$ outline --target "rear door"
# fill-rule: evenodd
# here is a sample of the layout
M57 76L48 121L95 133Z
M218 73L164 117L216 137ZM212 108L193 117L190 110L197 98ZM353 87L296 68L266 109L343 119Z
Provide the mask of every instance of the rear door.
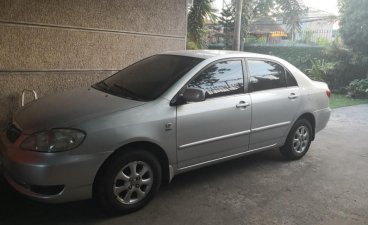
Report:
M178 149L177 153L179 168L186 168L206 163L207 162L247 151L249 142L249 137L251 121L251 114L250 95L244 93L244 60L240 59L217 61L209 66L197 75L195 79L190 82L187 86L204 89L206 92L206 100L201 102L190 102L183 105L177 106L177 137Z
M262 59L248 59L247 63L249 74L249 87L252 104L252 120L250 140L250 150L275 146L281 142L287 133L295 118L300 102L300 92L295 79L283 66L276 62Z

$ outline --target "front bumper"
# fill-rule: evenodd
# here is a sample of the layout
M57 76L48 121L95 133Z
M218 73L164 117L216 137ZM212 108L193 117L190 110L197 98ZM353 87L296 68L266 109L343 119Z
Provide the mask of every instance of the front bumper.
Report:
M108 156L108 153L78 154L78 149L66 152L52 153L44 153L22 150L17 147L25 137L21 137L13 144L9 142L4 134L0 135L0 155L1 161L0 165L3 175L11 186L19 192L34 199L45 202L56 203L87 199L92 197L92 188L93 182L99 168Z

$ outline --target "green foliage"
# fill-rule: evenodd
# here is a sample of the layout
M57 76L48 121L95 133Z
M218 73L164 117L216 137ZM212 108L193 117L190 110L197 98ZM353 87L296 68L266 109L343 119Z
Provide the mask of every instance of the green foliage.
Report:
M190 9L188 16L188 34L187 36L188 42L193 42L199 48L201 48L205 46L205 42L204 37L206 33L205 27L204 26L206 17L207 18L213 21L214 21L218 18L217 17L215 13L216 11L212 6L212 4L213 0L194 0L193 3L192 7Z
M291 32L295 33L296 31L300 30L301 26L301 18L305 10L301 4L296 0L243 0L242 12L241 23L241 36L244 40L248 35L249 29L250 24L255 18L265 16L272 17L281 16L287 25ZM233 0L232 3L234 5L235 0Z
M334 62L335 64L334 68L330 73L334 75L329 76L328 83L332 89L338 89L347 85L354 79L361 79L366 77L368 69L367 67L368 63L368 57L348 49L341 48L333 44L327 48L323 57L329 62Z
M327 38L319 37L318 37L316 42L318 46L319 45L322 46L326 46L330 44L330 42Z
M262 16L268 16L274 5L274 0L243 0L242 10L241 21L241 38L243 39L247 37L248 35L249 30L249 26L252 20L257 17ZM234 4L234 0L233 0L233 6Z
M301 5L297 0L243 0L241 19L241 39L244 39L248 37L249 27L250 23L257 17L264 16L282 16L284 20L292 32L300 29L301 17L304 12L304 10ZM215 0L194 0L193 4L188 15L188 42L194 42L197 48L202 48L206 45L205 38L206 31L204 28L205 19L208 18L214 21L217 19L214 13L215 11L210 4ZM232 0L230 5L225 8L221 14L219 23L223 25L225 29L225 49L231 49L233 38L232 34L234 29L235 11L233 7L236 0Z
M368 1L364 0L340 0L340 11L341 15L340 26L340 32L345 44L350 47L355 51L367 56L368 56L368 9L367 11L368 5Z
M309 31L306 31L302 33L302 37L303 43L309 44L312 43L313 31L307 30Z
M198 46L192 41L188 41L186 45L186 49L191 50L197 50L198 48Z
M230 4L228 4L223 10L219 19L219 24L221 24L223 26L224 30L224 39L225 49L232 49L233 37L234 31L235 15L235 11L234 7Z
M253 36L248 36L250 37L245 38L244 43L246 46L249 45L263 45L267 43L267 37L262 36L264 37L257 38Z
M243 5L248 5L252 7L252 13L254 17L265 16L267 16L272 10L275 6L276 2L273 0L255 0L247 2L246 0L243 0Z
M310 59L312 66L311 68L306 70L307 75L313 79L314 80L322 81L326 82L328 78L329 75L331 75L331 71L333 71L335 64L336 63L327 62L326 63L324 59Z
M347 91L348 89L349 93L352 97L359 98L364 98L368 97L368 79L354 79L347 87Z
M257 42L260 44L266 44L267 42L267 37L263 36L259 38L258 37Z
M292 64L301 70L305 72L312 67L311 59L322 59L324 54L324 48L318 47L306 47L286 46L246 46L245 51L253 52L257 53L273 55L284 59Z
M249 36L244 39L244 45L246 46L251 45L255 45L259 44L257 42L257 38L253 36Z
M281 14L285 23L286 23L289 30L290 31L292 40L294 40L295 34L297 31L301 31L301 23L302 17L306 10L297 0L277 0Z

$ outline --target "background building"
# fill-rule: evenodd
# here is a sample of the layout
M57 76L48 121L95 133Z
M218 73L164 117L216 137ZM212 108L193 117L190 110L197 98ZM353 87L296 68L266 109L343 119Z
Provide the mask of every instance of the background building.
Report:
M262 17L257 19L250 24L249 33L250 36L254 36L258 39L263 38L266 43L272 44L276 44L281 42L283 38L287 38L288 37L288 33L287 33L285 28L284 28L274 20L271 18L266 17Z
M77 87L89 85L144 57L164 51L185 49L186 31L186 0L111 0L107 1L93 0L40 0L36 1L18 0L0 0L0 127L4 125L18 107L21 93L23 89L34 89L40 95L46 95Z
M334 14L323 11L317 9L309 8L306 14L303 16L301 26L301 31L296 33L295 40L315 43L323 41L333 42L336 38L334 29L334 25L337 19Z

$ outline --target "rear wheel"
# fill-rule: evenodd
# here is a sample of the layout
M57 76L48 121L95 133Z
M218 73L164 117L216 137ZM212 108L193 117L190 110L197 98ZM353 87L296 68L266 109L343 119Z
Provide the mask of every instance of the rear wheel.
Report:
M162 177L160 164L156 158L150 153L143 150L134 149L121 153L107 162L108 163L97 179L94 196L99 203L109 212L114 214L118 213L123 214L135 211L145 206L154 196L160 186Z
M281 154L286 158L290 160L296 160L301 158L306 154L309 149L311 143L312 137L312 131L313 133L312 127L309 121L305 119L300 119L295 122L295 123L289 133L286 141L284 147L283 145L280 149Z

